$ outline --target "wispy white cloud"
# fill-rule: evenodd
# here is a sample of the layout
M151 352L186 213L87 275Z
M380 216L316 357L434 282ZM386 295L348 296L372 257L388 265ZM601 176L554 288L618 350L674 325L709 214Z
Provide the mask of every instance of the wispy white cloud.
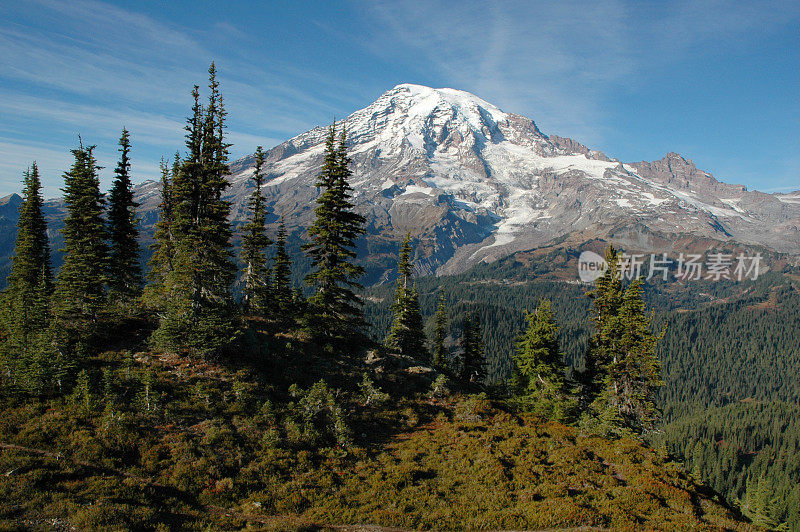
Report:
M597 137L602 91L609 83L615 83L631 73L623 9L617 1L544 3L538 2L494 3L489 6L476 1L435 3L421 1L400 3L371 1L360 4L375 22L387 30L373 32L372 48L374 53L393 53L388 42L399 41L395 54L400 60L420 62L438 72L440 76L510 111L529 115L546 129L552 128L590 141ZM415 52L413 58L402 52L410 48Z
M118 51L136 54L142 47L168 50L189 56L204 55L208 51L201 45L199 40L187 34L184 29L139 13L110 4L92 0L35 0L41 9L36 16L49 18L61 27L68 27L80 36L83 41L102 47L114 46ZM112 33L115 39L110 42L106 37Z
M645 3L618 0L539 2L421 1L351 0L352 11L364 19L349 21L308 16L315 38L375 62L356 80L338 68L310 68L303 57L281 48L276 54L262 48L263 38L228 19L193 27L157 14L147 15L133 5L115 5L92 0L34 0L22 3L0 2L0 136L6 139L5 160L0 163L0 180L15 181L33 158L52 160L59 176L78 131L98 146L98 156L112 167L119 131L124 124L133 132L141 168L156 169L159 157L183 147L183 121L190 104L189 92L194 82L203 85L208 60L217 59L228 112L233 156L249 153L258 145L269 146L358 109L395 83L414 82L469 90L511 112L533 117L544 131L572 136L587 144L602 147L604 138L617 127L607 104L612 96L637 89L647 73L719 45L736 47L738 38L800 21L800 3L772 1L750 4L722 0ZM58 182L47 185L56 191Z
M777 28L796 23L800 20L800 3L789 0L764 0L757 2L744 2L733 0L677 0L666 4L628 3L628 11L640 22L634 30L638 32L638 41L647 44L636 48L633 52L662 61L673 61L688 53L702 53L702 48L723 43L726 48L734 48L748 44L739 37L750 35L765 37Z
M543 130L571 136L589 144L601 143L605 133L613 126L614 118L607 115L606 103L617 94L637 89L641 77L683 59L686 55L701 53L722 41L725 46L736 46L736 39L753 32L765 33L800 20L800 3L781 1L746 3L723 0L683 0L667 3L649 3L618 0L539 2L494 2L489 4L475 0L438 2L415 0L400 3L387 0L357 0L357 4L379 28L371 32L366 47L378 56L388 57L432 77L447 80L511 111L532 117Z
M45 185L45 195L50 196L57 194L60 177L69 164L72 155L66 150L57 150L52 147L33 142L27 143L22 143L0 138L0 185L7 192L21 190L22 174L36 160Z
M135 133L137 141L153 146L170 146L181 142L184 120L120 106L111 108L103 106L71 103L60 101L56 99L11 94L0 100L0 113L7 116L12 116L19 120L36 120L50 124L51 129L58 129L63 132L74 135L81 132L83 128L89 128L94 135L104 138L114 138L119 136L122 126Z
M189 92L194 83L204 85L203 72L212 58L225 65L218 72L228 108L228 136L234 157L251 153L258 144L268 148L317 124L314 117L335 115L338 108L324 93L333 93L336 83L328 76L319 76L316 93L298 89L294 80L311 81L313 73L276 59L267 61L246 47L210 49L199 29L189 29L124 8L92 0L62 1L37 0L22 6L7 4L0 7L0 13L8 22L0 27L0 115L4 124L0 134L14 142L6 141L0 166L0 184L6 191L33 159L49 170L44 181L48 194L58 193L59 177L69 162L69 149L81 132L89 142L98 144L97 155L102 163L113 168L117 139L123 125L131 131L140 166L150 174L157 170L159 157L183 148L184 118L191 104ZM223 42L254 40L231 23L219 22L204 31L223 32Z

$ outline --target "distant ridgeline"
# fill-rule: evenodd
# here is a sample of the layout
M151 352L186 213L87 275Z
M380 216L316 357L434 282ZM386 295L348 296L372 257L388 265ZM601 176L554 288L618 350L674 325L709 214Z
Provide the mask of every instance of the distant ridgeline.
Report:
M800 401L800 381L792 377L800 373L800 293L789 275L770 271L754 282L702 281L684 284L648 283L646 293L648 307L655 310L654 327L658 330L665 329L665 335L659 344L659 355L664 365L665 386L660 393L668 417L678 405L690 399L702 405L721 405L746 399ZM510 375L515 340L524 323L524 311L534 309L540 298L550 299L561 329L560 342L567 363L581 368L590 330L586 327L590 301L585 294L589 286L552 280L540 280L536 272L537 264L524 266L510 258L492 264L482 265L455 276L417 279L423 316L432 316L436 302L436 290L439 285L455 304L452 310L455 325L468 312L478 312L483 323L490 381L502 382ZM365 312L376 338L382 338L388 326L391 288L383 285L367 288Z

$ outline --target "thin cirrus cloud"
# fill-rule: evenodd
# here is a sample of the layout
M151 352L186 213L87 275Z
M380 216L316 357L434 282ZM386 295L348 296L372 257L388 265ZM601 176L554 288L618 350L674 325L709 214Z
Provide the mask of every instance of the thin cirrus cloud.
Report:
M615 2L578 3L572 2L545 3L533 2L500 3L486 6L478 2L432 3L420 1L400 4L386 1L362 3L370 18L391 32L391 36L380 35L370 44L376 52L387 50L386 41L396 40L403 44L396 50L414 49L416 62L422 60L440 77L489 101L500 104L505 110L528 115L545 128L590 141L600 135L597 129L600 112L599 99L602 89L631 73L621 7Z
M508 111L532 117L544 132L568 136L627 160L658 157L666 151L679 150L728 181L758 182L759 164L772 164L768 187L791 186L800 179L791 147L774 132L769 154L733 165L728 137L720 136L714 145L702 135L691 136L676 128L654 137L649 120L680 120L676 113L656 110L648 95L673 81L686 82L681 72L688 58L701 56L730 61L738 50L749 52L755 43L800 20L800 4L783 1L748 4L720 0L644 3L621 0L542 2L423 1L353 0L329 11L281 6L253 11L229 5L214 22L170 18L169 8L121 5L89 0L36 0L20 4L0 3L0 112L0 136L7 159L0 164L0 194L19 190L14 184L33 158L43 167L59 168L61 173L80 132L87 143L98 145L97 157L113 168L119 132L124 125L131 130L141 179L157 177L158 159L183 147L183 122L191 103L189 91L195 82L204 85L204 69L216 59L227 105L233 158L252 152L258 144L267 147L360 108L397 83L408 82L468 90ZM47 195L58 195L59 178L45 180ZM707 129L715 134L729 126L707 121ZM651 105L646 110L629 106L627 95L638 105ZM342 64L332 50L342 50ZM625 127L641 128L626 135Z
M730 1L677 1L662 5L606 0L594 2L565 1L552 3L536 2L497 2L490 5L474 0L433 3L420 0L400 3L384 0L358 1L371 21L387 31L372 31L372 39L364 45L377 54L394 54L392 58L426 65L422 70L455 82L489 101L501 101L513 111L530 113L531 117L590 129L602 112L599 108L607 92L637 85L637 75L680 61L687 54L698 53L701 46L736 47L742 36L767 33L773 28L793 23L800 19L800 5L784 1L773 1L749 5Z
M9 190L19 190L22 184L23 172L29 168L32 163L36 161L43 183L50 183L47 196L52 197L59 195L63 173L69 169L73 159L69 149L55 149L45 143L31 142L20 143L10 139L0 137L0 186ZM145 161L138 161L134 160L134 164L132 168L132 176L135 181L141 182L159 175L159 165ZM116 167L116 154L109 153L96 154L99 166L104 169L102 173L109 174Z
M144 146L161 150L166 146L179 146L183 140L185 122L181 119L171 119L159 114L139 112L121 108L110 109L105 107L77 104L66 104L57 100L16 95L4 100L0 100L0 114L14 116L19 120L37 118L50 122L51 127L74 137L76 143L81 131L74 129L75 125L91 124L92 135L107 138L119 137L121 125L134 133L135 147ZM253 135L240 131L227 132L228 141L235 145L252 146L259 144L267 146L278 143L279 139ZM87 144L93 144L90 136L86 138ZM111 152L115 153L117 146L113 145ZM151 165L150 169L158 169L158 165ZM109 152L105 149L100 153Z
M0 103L0 113L5 123L0 141L2 189L9 192L18 190L20 173L35 159L41 170L46 196L58 196L62 174L71 164L70 148L78 144L78 135L83 135L84 143L99 145L95 153L100 164L106 168L101 174L107 187L115 162L118 137L123 126L131 130L134 141L134 177L142 180L158 176L158 160L162 151L167 155L181 144L183 119L173 111L185 91L172 90L175 85L186 87L187 72L179 68L169 68L140 60L165 44L179 42L190 49L194 48L188 40L180 39L173 33L114 7L96 3L78 2L69 4L54 2L35 10L39 27L27 25L23 22L9 23L0 29L0 49L4 95ZM120 32L120 38L109 39L110 28L119 27L120 21L129 24L129 32ZM139 50L130 44L133 39L140 41ZM51 32L47 23L58 29ZM186 94L183 102L190 102Z
M89 1L33 3L36 9L14 13L0 30L0 84L3 88L0 111L4 123L0 136L4 159L0 166L0 191L8 193L19 189L18 178L35 158L43 171L45 195L59 195L60 176L70 163L69 149L77 144L79 133L87 144L97 144L96 157L106 169L100 174L105 186L109 185L117 148L116 144L123 126L130 129L134 143L134 175L139 181L158 177L158 160L183 148L184 118L191 104L190 89L195 82L203 85L203 71L214 54L183 29L112 5ZM258 144L269 147L315 124L296 109L320 110L331 116L333 107L320 98L294 89L290 83L277 81L276 67L256 68L242 61L223 59L226 68L220 74L229 114L228 140L234 144L232 154L234 158L252 152Z
M119 136L122 127L138 131L137 141L153 146L169 146L182 138L183 121L169 118L162 115L117 107L113 108L102 106L73 103L68 103L56 99L27 96L14 94L0 101L0 114L14 117L18 120L32 120L47 121L53 129L69 134L78 134L82 131L74 126L90 124L92 132L105 138Z

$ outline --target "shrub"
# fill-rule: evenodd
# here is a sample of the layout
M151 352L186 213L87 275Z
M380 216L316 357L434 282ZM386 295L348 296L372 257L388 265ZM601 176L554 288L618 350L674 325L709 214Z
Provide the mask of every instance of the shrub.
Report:
M362 381L359 385L359 389L361 394L361 402L366 406L383 404L388 401L389 395L381 391L368 376L367 373L364 373Z
M93 397L91 392L90 381L88 374L85 370L81 370L77 377L74 389L73 390L72 397L74 404L82 410L84 414L88 414L92 411L93 401Z
M427 396L430 399L442 398L450 394L450 390L447 385L448 381L446 376L440 373L436 378L431 385L430 389Z
M470 395L460 401L455 405L454 412L454 416L456 420L470 422L478 422L491 412L491 403L484 392L478 394Z
M295 443L308 446L315 446L321 443L333 443L346 448L351 446L352 438L344 410L337 399L337 393L330 389L324 380L320 380L306 391L294 384L289 389L290 395L296 400L288 404L289 418L285 424L287 431L287 437Z

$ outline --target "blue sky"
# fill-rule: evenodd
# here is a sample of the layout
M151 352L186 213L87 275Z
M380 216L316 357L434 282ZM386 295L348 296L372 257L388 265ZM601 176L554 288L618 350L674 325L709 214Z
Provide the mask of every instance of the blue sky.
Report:
M79 133L87 144L96 144L104 185L108 187L117 155L116 143L123 124L132 132L134 181L156 177L159 159L182 148L183 122L189 110L191 85L205 83L208 63L215 59L229 114L229 138L235 158L253 151L258 144L268 147L365 106L391 87L404 82L468 90L506 110L533 118L544 133L567 136L624 161L653 160L675 150L722 180L766 191L800 190L800 2L633 2L601 0L588 2L354 1L332 2L171 2L1 1L0 10L0 195L18 191L23 170L35 159L42 170L46 196L57 195Z

